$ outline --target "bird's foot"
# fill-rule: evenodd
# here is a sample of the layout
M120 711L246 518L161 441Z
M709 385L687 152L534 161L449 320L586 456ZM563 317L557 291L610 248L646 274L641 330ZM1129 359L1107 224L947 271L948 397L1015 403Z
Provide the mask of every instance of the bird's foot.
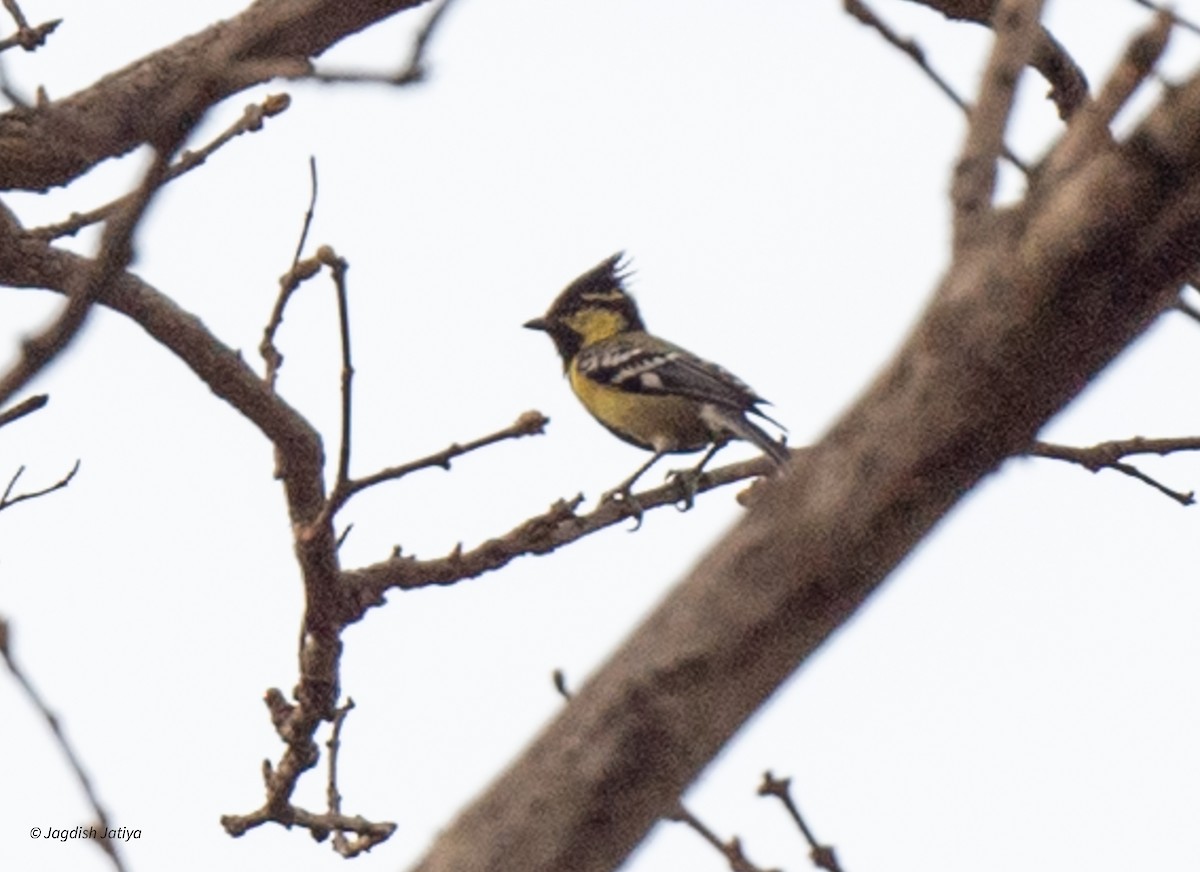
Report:
M693 506L703 472L701 466L692 468L672 470L667 473L667 480L676 483L680 491L680 496L676 501L676 506L682 513L690 510Z
M601 505L612 502L623 506L628 514L635 519L635 523L629 532L636 532L642 524L644 513L644 508L632 492L631 483L627 482L604 493L599 501Z

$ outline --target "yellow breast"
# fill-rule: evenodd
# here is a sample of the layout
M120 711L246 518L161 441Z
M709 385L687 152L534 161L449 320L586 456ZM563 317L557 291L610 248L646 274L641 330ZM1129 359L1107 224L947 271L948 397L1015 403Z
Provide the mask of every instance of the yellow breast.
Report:
M682 397L632 393L597 382L580 373L574 360L568 370L569 381L574 392L581 402L598 421L619 437L648 450L674 452L697 452L712 442L712 433L699 415L698 403Z

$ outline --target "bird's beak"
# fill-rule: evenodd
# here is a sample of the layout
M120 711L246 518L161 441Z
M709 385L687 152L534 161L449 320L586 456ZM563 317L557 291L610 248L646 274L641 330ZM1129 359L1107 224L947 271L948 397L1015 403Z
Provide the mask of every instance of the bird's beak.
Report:
M528 329L543 331L549 331L550 327L549 323L545 318L539 317L526 322L523 326Z

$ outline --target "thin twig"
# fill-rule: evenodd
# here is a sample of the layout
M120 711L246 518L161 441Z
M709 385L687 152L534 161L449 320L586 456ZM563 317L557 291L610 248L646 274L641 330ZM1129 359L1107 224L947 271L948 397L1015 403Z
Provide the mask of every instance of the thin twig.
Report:
M569 701L573 696L568 686L565 673L562 669L555 669L552 674L552 681L555 689L565 701Z
M0 428L5 426L42 408L48 403L49 397L45 394L35 395L0 413Z
M338 256L329 246L324 246L317 252L317 257L329 266L335 284L339 322L339 335L341 347L342 365L340 377L341 399L341 428L338 463L334 489L335 493L348 484L351 446L352 420L352 388L354 371L352 363L347 291L346 282L347 260Z
M0 616L0 656L31 704L45 720L71 770L74 774L95 817L97 823L104 831L104 835L96 840L108 856L117 872L125 872L126 867L119 853L117 843L107 835L111 828L109 816L100 800L80 758L67 738L58 719L13 657L11 632L7 620Z
M26 51L32 51L44 44L48 36L55 31L62 22L62 19L54 19L31 28L26 25L19 26L18 30L10 36L0 40L0 52L16 47L20 47Z
M340 478L329 498L326 510L313 526L318 526L336 513L354 496L362 491L385 482L397 480L420 470L436 467L449 470L453 459L499 442L534 435L542 435L549 419L537 411L528 411L521 414L514 423L493 433L466 443L454 443L437 452L407 463L387 468L359 479ZM343 404L348 403L347 394L343 392ZM344 423L343 437L349 436Z
M1069 446L1038 441L1033 443L1026 453L1033 456L1073 463L1094 472L1104 469L1112 469L1149 485L1184 506L1192 505L1195 501L1194 492L1181 492L1164 485L1123 460L1130 455L1153 454L1163 456L1174 453L1190 451L1200 451L1200 437L1187 437L1148 439L1141 436L1123 440L1113 440L1088 447Z
M338 758L341 747L341 732L348 714L356 706L352 698L347 698L345 705L338 707L333 717L331 735L327 745L329 760L327 790L328 813L331 820L340 822L346 820L341 809L341 794L337 787L337 774ZM395 828L393 823L390 830L380 829L377 824L363 829L358 828L348 829L334 826L332 842L335 851L347 859L352 858L371 849L391 835ZM356 838L352 840L346 837L347 832L355 832Z
M24 501L40 497L68 486L79 470L82 462L77 459L69 472L61 479L49 486L36 491L23 493L12 497L13 491L18 480L25 470L25 466L20 466L9 482L4 492L0 497L0 511Z
M1033 52L1029 62L1050 84L1051 89L1047 96L1056 105L1060 119L1068 121L1088 99L1088 82L1081 68L1047 29L1040 26L1033 40ZM997 1L991 0L909 0L938 11L950 20L971 21L991 29L995 28Z
M437 30L453 0L442 0L433 10L413 39L408 60L395 73L385 74L354 72L314 72L305 78L328 84L361 83L377 83L398 87L402 87L421 83L427 78L428 72L426 60L433 35Z
M195 151L184 151L170 167L162 183L164 185L200 166L220 148L242 134L260 130L265 119L280 114L290 106L290 97L286 94L269 95L261 103L248 105L237 121L205 146ZM128 194L85 213L75 213L64 221L31 229L29 235L43 239L52 239L73 235L83 228L106 219L118 210L127 206L133 194Z
M845 11L861 23L875 30L889 43L911 59L918 67L935 85L946 96L969 118L972 110L970 105L939 72L934 69L928 61L925 52L913 39L901 36L883 20L861 0L842 0ZM1029 174L1029 166L1013 153L1007 146L1002 144L1002 155L1015 167L1025 175Z
M310 181L310 197L303 221L302 228L293 257L292 268L294 269L300 260L315 213L315 207L318 195L318 174L315 156L310 155L309 159Z
M270 388L274 390L284 358L275 344L275 336L282 324L284 312L292 295L303 282L313 277L320 271L321 263L315 258L308 258L297 263L279 279L280 288L258 349L266 364L263 379Z
M773 796L781 801L802 833L810 848L810 858L815 866L828 872L844 872L837 859L833 847L820 844L802 817L798 808L791 796L790 789L790 779L776 779L769 770L764 773L763 781L757 791L760 796Z
M1182 28L1200 36L1200 26L1185 18L1179 15L1172 9L1150 0L1132 0L1137 4L1156 13L1169 15L1173 22Z
M747 859L743 852L739 837L732 837L728 842L724 842L680 802L669 818L687 826L699 835L724 857L732 872L780 872L780 870L763 870Z
M286 307L291 297L301 284L318 273L322 265L321 260L316 257L300 260L314 215L318 192L318 179L315 158L310 156L309 162L310 176L310 197L291 267L279 280L280 287L259 346L259 351L266 365L263 379L273 391L284 359L275 342L275 337L282 323Z

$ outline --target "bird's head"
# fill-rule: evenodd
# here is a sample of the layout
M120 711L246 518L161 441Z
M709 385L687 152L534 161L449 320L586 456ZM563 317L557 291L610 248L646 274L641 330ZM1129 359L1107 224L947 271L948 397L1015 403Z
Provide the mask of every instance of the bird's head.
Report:
M618 252L570 283L553 303L545 315L525 323L526 328L543 331L549 334L563 359L565 368L582 347L624 332L645 330L635 303L623 286L623 280L629 275L627 263L622 263L624 252Z

